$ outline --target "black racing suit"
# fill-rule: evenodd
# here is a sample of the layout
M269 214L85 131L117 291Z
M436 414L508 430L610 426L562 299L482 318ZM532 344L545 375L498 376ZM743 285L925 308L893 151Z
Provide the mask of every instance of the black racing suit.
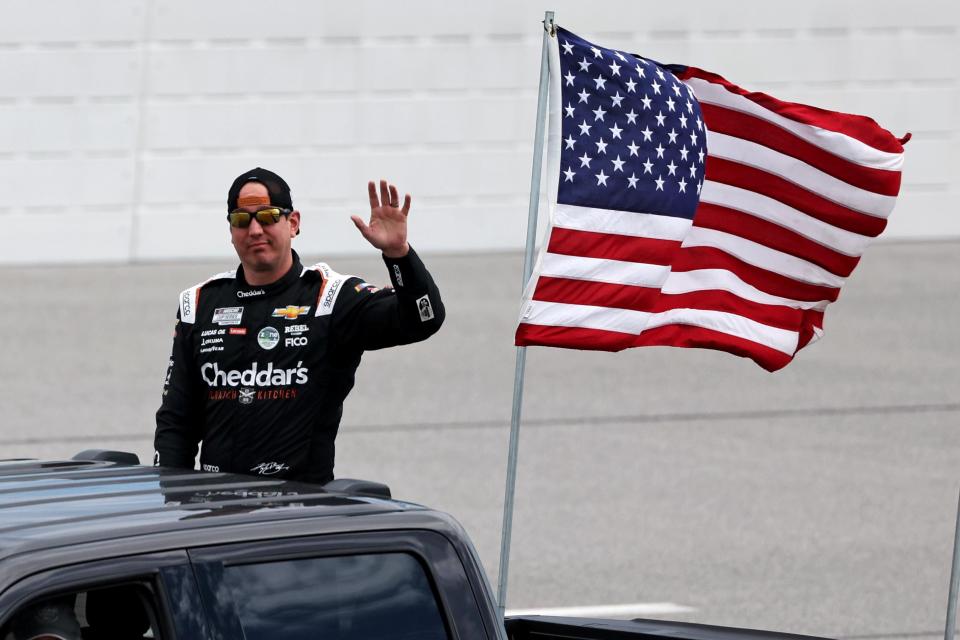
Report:
M304 268L294 251L292 269L274 284L250 287L241 270L219 274L181 293L172 351L157 419L155 464L193 469L199 441L203 441L200 462L203 470L267 475L323 483L333 479L334 446L345 398L353 386L362 351L421 341L438 330L445 315L438 289L413 249L402 259L384 258L394 288L378 288L357 277L338 274L323 263Z

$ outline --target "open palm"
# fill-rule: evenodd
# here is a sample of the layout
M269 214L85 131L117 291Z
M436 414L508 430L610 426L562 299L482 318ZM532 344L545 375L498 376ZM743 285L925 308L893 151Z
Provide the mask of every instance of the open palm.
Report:
M397 188L383 179L379 184L379 193L376 185L372 180L368 184L368 192L371 210L369 222L364 222L360 216L354 215L350 217L364 238L373 246L382 251L388 258L397 258L405 256L409 250L407 239L407 219L411 203L411 196L406 194L401 207Z

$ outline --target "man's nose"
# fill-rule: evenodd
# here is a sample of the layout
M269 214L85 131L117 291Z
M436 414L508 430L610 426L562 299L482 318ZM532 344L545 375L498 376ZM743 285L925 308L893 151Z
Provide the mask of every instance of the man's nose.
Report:
M252 217L248 229L248 235L259 235L263 234L263 229L256 217Z

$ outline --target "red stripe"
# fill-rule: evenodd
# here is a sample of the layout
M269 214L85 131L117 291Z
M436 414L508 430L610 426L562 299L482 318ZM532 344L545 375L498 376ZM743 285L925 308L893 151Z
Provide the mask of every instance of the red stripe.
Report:
M643 311L649 311L653 308L660 293L659 289L643 287L544 276L539 276L532 299L546 302L565 303Z
M841 289L808 284L749 264L721 250L710 247L686 247L679 252L672 266L672 271L683 272L701 269L723 269L731 272L750 285L769 294L795 300L813 302L822 300L835 301Z
M714 330L686 325L663 325L643 332L636 341L636 346L664 346L704 348L718 350L751 359L765 369L772 372L784 367L792 360L792 356L751 341Z
M717 290L704 290L680 294L663 294L658 301L654 311L662 312L674 309L692 309L730 313L745 317L769 326L790 331L799 331L803 320L804 311L780 305L763 304L747 300L727 291Z
M799 333L799 338L797 351L805 347L812 340L814 333L814 327L822 329L824 315L822 311L809 310L805 312L802 328Z
M790 362L792 357L763 345L713 330L685 325L668 325L649 330L638 336L631 334L591 329L549 326L520 323L515 334L515 345L520 346L545 346L588 350L619 351L625 348L647 346L665 346L705 348L723 351L751 359L768 371L776 371Z
M716 74L693 67L688 67L677 76L682 80L693 78L699 78L724 87L730 92L743 96L768 110L802 124L812 125L849 136L879 150L892 153L902 153L904 148L893 134L879 126L873 119L868 117L831 111L807 105L782 101L761 92L749 92L733 84Z
M781 127L757 117L716 105L701 103L703 117L710 131L729 135L754 142L802 161L851 185L876 193L889 196L896 196L900 190L901 172L861 166L814 145Z
M698 207L694 226L712 229L729 233L810 262L817 265L838 276L847 277L859 263L859 257L851 257L832 250L784 227L737 210L709 203L701 202Z
M616 351L635 346L636 336L632 334L592 329L550 326L521 323L517 328L515 339L515 346L545 346L589 350Z
M555 227L551 232L547 251L556 254L662 265L669 265L681 245L679 241L584 231Z
M785 179L760 169L717 157L708 156L706 166L706 179L746 189L770 197L828 224L857 234L875 237L881 233L887 224L886 219L869 215L852 210L809 191Z

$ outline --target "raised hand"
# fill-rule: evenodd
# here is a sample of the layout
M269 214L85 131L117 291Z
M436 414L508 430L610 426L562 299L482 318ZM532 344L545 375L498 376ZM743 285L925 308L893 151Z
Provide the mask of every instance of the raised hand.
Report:
M368 184L368 191L371 210L369 223L365 223L360 216L352 215L351 219L365 239L373 246L382 251L388 258L399 258L405 256L409 250L407 239L407 218L411 203L411 196L406 194L401 208L397 188L385 180L379 182L379 195L376 184L371 180Z

